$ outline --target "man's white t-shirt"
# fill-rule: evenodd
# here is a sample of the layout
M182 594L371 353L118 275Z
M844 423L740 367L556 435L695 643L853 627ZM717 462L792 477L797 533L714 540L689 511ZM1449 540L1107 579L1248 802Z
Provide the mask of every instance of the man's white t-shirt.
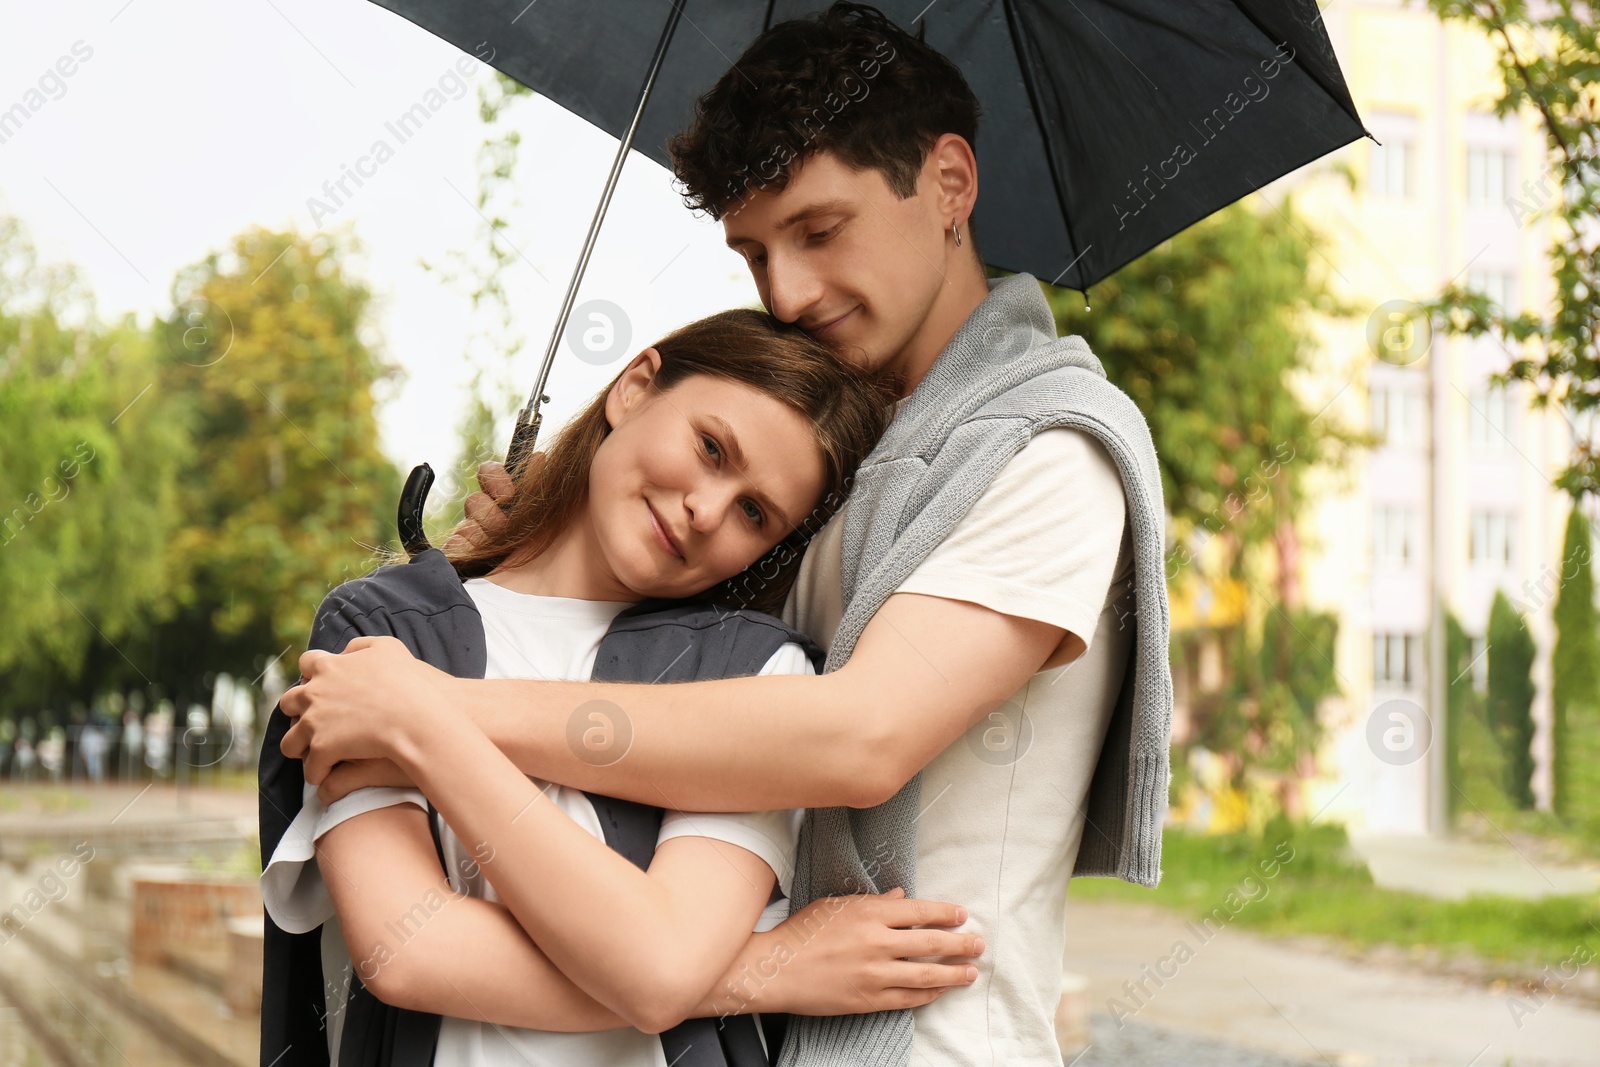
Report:
M1057 656L1087 646L1073 661L1036 673L999 708L942 751L922 772L917 842L917 897L964 904L971 918L961 929L982 934L986 943L977 981L914 1010L913 1063L923 1067L985 1063L1061 1067L1053 1020L1060 993L1066 890L1084 831L1086 795L1133 645L1133 558L1122 482L1110 454L1088 433L1059 427L1040 432L1012 458L960 522L896 591L973 602L1005 614L1046 621L1069 631ZM843 612L839 559L847 502L810 544L783 613L785 620L828 648Z
M323 927L321 943L331 1063L335 1063L353 969L333 906L315 862L314 841L334 825L361 813L403 802L426 808L424 794L414 789L364 788L324 807L308 783L301 812L291 824L260 878L266 909L280 928L295 934ZM629 606L627 602L603 602L524 594L479 577L463 583L483 618L487 647L486 678L590 679L599 644L617 613ZM594 1033L545 1032L443 1017L434 1067L601 1065L608 1067L667 1067L659 1037L630 1027ZM796 842L803 810L792 809L749 813L688 813L667 811L657 843L682 835L715 838L743 847L769 862L779 885L753 929L768 930L787 917ZM494 901L500 899L459 838L436 816L453 891ZM599 840L605 837L592 804L582 791L531 778L560 809ZM759 674L815 673L810 660L798 643L781 645ZM471 958L471 946L462 946L464 958Z

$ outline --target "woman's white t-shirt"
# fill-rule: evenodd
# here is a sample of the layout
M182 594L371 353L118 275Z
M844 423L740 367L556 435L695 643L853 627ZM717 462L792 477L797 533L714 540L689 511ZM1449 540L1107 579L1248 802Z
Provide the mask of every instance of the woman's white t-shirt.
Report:
M338 823L365 812L403 802L426 808L424 794L415 789L363 788L325 807L308 783L302 805L260 878L266 910L281 929L296 934L323 927L322 952L330 1062L338 1063L339 1039L353 970L333 906L315 862L314 841ZM602 602L519 593L481 577L464 582L483 619L487 649L486 678L590 679L599 643L626 602ZM667 1067L659 1036L628 1028L592 1033L545 1032L444 1017L434 1060L436 1067L477 1067L605 1064L609 1067ZM751 813L665 813L658 842L685 835L725 840L763 857L773 870L779 886L753 929L768 930L787 917L795 850L803 808ZM500 899L458 837L436 816L452 889L496 902ZM598 839L605 837L592 804L582 791L531 778L560 809ZM814 674L812 663L797 643L781 645L759 674Z

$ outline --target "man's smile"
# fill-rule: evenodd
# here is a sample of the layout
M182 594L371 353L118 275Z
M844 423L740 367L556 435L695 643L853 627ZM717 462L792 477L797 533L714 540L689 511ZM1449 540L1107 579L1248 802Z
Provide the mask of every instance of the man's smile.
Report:
M802 324L802 328L814 336L820 336L830 331L859 309L859 304L844 313L829 320L824 321L819 325L810 325Z

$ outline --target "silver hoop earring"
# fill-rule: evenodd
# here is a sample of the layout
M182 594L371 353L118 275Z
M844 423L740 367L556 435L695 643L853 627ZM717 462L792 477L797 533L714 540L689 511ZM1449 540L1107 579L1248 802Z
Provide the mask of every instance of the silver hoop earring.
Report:
M962 246L962 241L957 222L952 221L952 229L957 247Z

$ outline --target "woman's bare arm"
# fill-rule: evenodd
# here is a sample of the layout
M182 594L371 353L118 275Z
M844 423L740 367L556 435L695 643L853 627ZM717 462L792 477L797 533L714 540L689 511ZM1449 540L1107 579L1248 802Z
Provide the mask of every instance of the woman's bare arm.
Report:
M453 893L436 856L425 812L412 804L401 804L356 815L325 832L316 842L316 850L356 973L375 997L392 1006L496 1024L549 1031L586 1032L626 1027L630 1023L574 985L534 944L507 909L497 903Z
M411 804L365 812L329 830L317 840L317 850L357 973L377 998L395 1006L500 1025L563 1032L589 1032L631 1025L562 974L501 904L453 894L437 861L424 812ZM770 931L750 935L715 983L686 1014L692 1018L765 1012L830 1015L913 1007L930 1002L946 989L969 984L976 975L968 965L984 948L977 935L946 930L965 921L965 910L940 902L904 899L895 893L819 900Z
M394 754L474 856L503 901L545 955L578 986L638 1029L658 1033L689 1016L745 945L776 880L771 867L759 855L733 844L706 837L678 837L662 842L645 872L573 821L479 731L447 709L431 709L414 718L402 717L393 725Z

